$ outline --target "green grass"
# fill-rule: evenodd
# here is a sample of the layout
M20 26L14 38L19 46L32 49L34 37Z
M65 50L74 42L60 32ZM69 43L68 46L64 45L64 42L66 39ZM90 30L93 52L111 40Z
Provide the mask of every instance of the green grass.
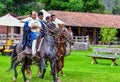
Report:
M91 54L92 52L93 47L92 46L89 50L79 51L72 51L70 55L66 57L65 58L65 65L63 69L64 72L66 76L64 77L59 74L60 76L61 82L120 82L120 59L119 59L116 61L118 65L119 66L115 66L111 67L110 64L111 66L111 61L109 60L98 60L99 64L91 64L92 58L85 56ZM0 54L0 82L13 82L12 78L13 76L13 70L9 72L6 72L6 71L10 66L10 57L8 56L1 56ZM32 68L32 79L30 79L30 82L53 82L52 77L51 75L50 77L50 68L48 67L44 78L42 79L38 78L37 75L37 66L34 65L30 68ZM20 66L18 66L18 75L17 82L23 82L22 73L20 72L21 70L20 71Z

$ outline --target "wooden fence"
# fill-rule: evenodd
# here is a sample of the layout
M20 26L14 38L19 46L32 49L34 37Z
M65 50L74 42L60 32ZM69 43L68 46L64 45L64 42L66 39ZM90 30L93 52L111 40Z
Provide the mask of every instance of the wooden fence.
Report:
M13 43L15 44L19 42L21 40L22 36L21 34L8 34L8 39L11 39L15 41ZM5 45L7 40L6 41L7 37L7 34L0 34L0 45Z
M88 44L89 40L89 36L74 36L74 38L73 38L75 42L87 42Z
M73 38L75 42L79 43L84 42L85 43L89 43L89 36L74 36ZM11 39L15 41L13 43L15 44L19 42L21 40L22 36L21 34L8 34L8 38L9 39ZM6 37L7 35L5 34L0 34L0 45L5 45L6 43Z

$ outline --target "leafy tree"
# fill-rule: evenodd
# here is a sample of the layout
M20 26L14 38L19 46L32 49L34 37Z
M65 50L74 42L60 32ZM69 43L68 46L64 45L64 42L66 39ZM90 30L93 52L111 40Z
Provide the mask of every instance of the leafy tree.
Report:
M84 2L84 7L83 8L84 12L90 12L103 13L105 9L105 7L101 2L100 0L83 0Z
M11 12L13 11L11 9L14 7L12 6L13 0L5 0L7 1L1 0L0 4L1 3L2 4L1 9L1 10L0 14L4 13L2 14L6 13Z
M120 6L115 6L114 8L113 6L112 12L113 14L120 15Z
M112 10L112 13L115 14L120 15L120 1L119 0L115 0L115 5Z
M83 10L83 1L81 0L70 0L68 4L67 3L68 8L67 6L68 9L65 10L73 11L77 11L78 13L78 11L82 12Z
M67 9L67 7L68 1L66 0L41 0L42 3L45 3L45 9L48 10L63 10Z
M6 14L10 12L12 12L19 15L24 15L29 13L33 10L37 11L37 12L41 9L42 9L44 5L40 2L37 1L39 0L8 0L4 1L6 0L1 0L0 3L0 12L1 10L0 14Z
M3 9L3 5L0 1L0 11L1 13Z
M19 15L23 15L27 14L33 10L37 11L37 12L41 9L43 8L47 10L60 10L69 11L84 12L98 12L102 13L104 10L104 4L103 6L100 2L100 0L8 0L4 1L6 0L1 0L0 3L0 14L7 14L8 12L12 12Z
M46 4L45 9L48 10L61 10L74 11L82 11L83 5L83 4L82 0L42 0L40 1Z
M117 38L116 36L118 32L116 28L105 26L101 28L100 31L100 37L103 42L107 42L110 46L110 43L118 39Z
M48 10L65 10L70 11L85 12L98 12L103 13L105 9L105 7L101 2L100 0L41 0L42 3L45 3L45 9Z

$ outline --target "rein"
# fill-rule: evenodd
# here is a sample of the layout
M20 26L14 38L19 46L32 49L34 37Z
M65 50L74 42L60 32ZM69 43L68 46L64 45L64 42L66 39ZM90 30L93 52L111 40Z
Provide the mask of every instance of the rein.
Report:
M43 29L39 31L43 31L45 34L53 36L61 35L59 34L55 34L54 32L54 31L56 28L52 30L46 26L46 27L50 32L54 33L54 34L50 34L44 30Z
M49 26L45 25L46 29L53 33L55 34L51 34L50 34L44 30L39 30L42 31L45 33L45 34L53 36L58 36L62 35L61 31L59 30L60 33L56 34L54 33L54 29L55 30L58 28L54 28L53 30L47 27ZM67 39L62 39L62 41L56 41L55 39L55 42L60 43L68 42L72 42L72 40L68 39L65 37ZM69 48L70 50L71 53L71 43Z

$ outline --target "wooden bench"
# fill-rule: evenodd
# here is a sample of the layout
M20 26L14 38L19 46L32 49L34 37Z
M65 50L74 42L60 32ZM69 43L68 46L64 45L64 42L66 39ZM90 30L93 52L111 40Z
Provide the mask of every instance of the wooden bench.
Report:
M120 53L120 49L116 48L94 48L93 51L95 54L87 55L88 57L92 57L92 61L91 64L97 63L98 64L97 60L95 59L107 59L112 61L112 62L111 66L118 65L116 63L116 59L118 59L119 58L118 53Z

